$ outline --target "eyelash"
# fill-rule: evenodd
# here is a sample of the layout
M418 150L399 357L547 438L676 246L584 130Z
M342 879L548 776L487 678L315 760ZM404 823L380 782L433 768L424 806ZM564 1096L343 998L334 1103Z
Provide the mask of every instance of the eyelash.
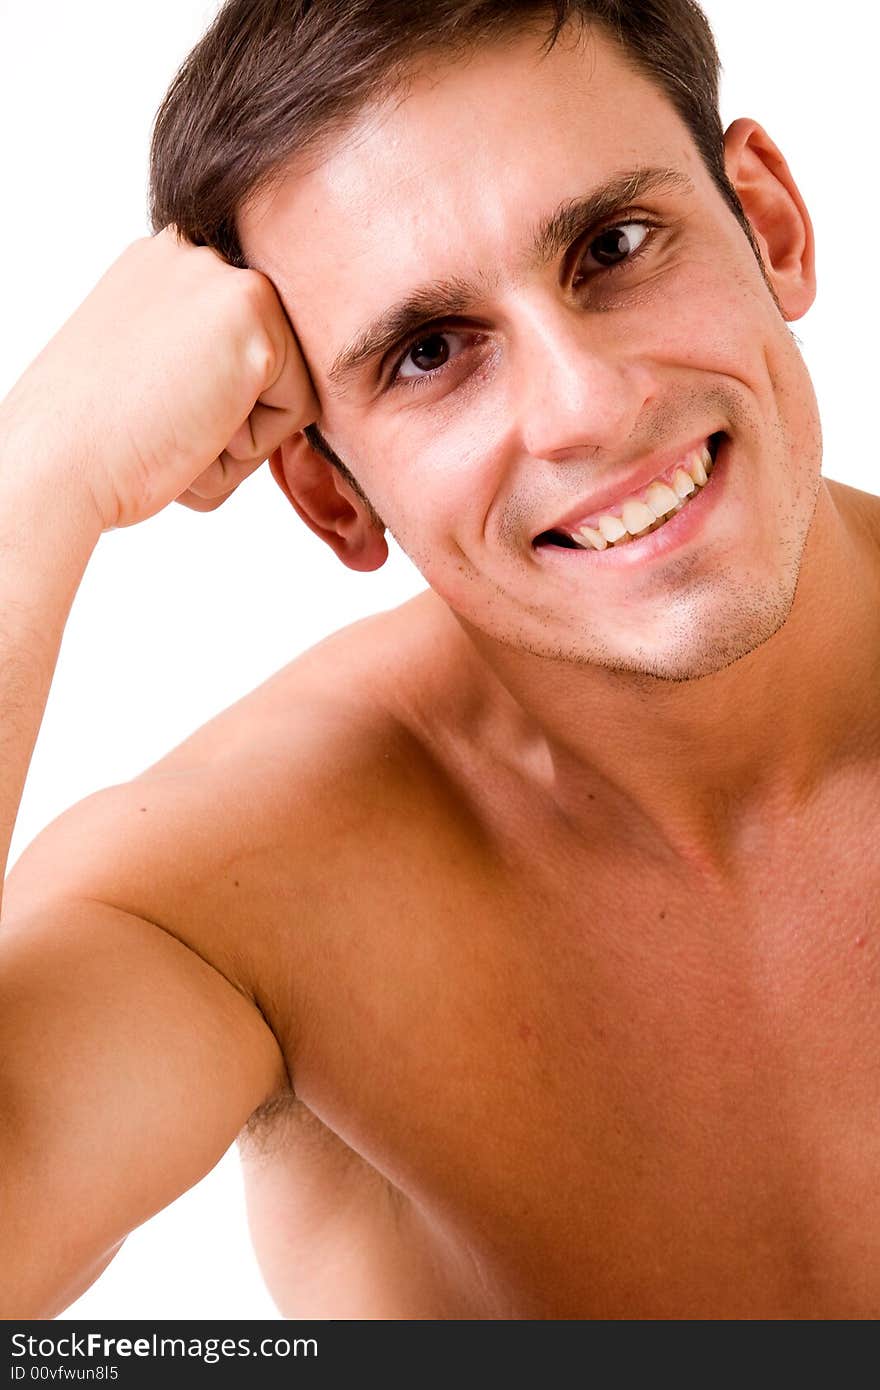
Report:
M631 267L651 245L659 224L646 218L624 214L592 231L584 247L584 256L592 244L607 232L628 225L636 225L645 229L647 234L638 248L629 256L615 265L600 268L591 272L591 278L601 274L607 276ZM389 381L389 388L402 387L413 390L418 390L433 383L448 368L449 362L412 378L399 377L397 373L412 348L427 338L457 331L453 329L444 329L442 323L433 328L423 328L407 342L393 365Z

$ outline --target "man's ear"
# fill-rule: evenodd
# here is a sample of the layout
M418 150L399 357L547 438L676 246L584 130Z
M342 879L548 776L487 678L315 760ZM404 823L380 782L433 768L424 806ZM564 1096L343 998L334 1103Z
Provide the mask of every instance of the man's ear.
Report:
M329 545L347 567L360 571L371 571L379 568L388 557L385 529L370 507L333 465L313 448L303 433L299 432L286 440L270 455L269 464L273 477L305 524Z
M797 320L805 314L814 301L816 289L814 236L811 221L804 202L780 151L760 125L746 117L733 122L724 135L725 167L755 233L768 278L772 284L786 321Z

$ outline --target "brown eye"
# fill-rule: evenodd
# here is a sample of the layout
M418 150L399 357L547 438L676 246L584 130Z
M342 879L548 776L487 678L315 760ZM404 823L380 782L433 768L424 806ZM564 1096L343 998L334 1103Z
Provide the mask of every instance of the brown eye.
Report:
M460 350L466 334L450 331L434 331L415 341L406 352L395 374L397 378L412 380L442 369Z
M580 270L590 270L596 267L589 264L589 257L593 258L599 268L613 268L634 255L640 248L648 234L649 228L645 223L631 222L607 228L590 242L586 253L579 266Z
M449 348L444 335L437 333L420 341L411 348L408 355L409 361L421 371L429 371L445 364L449 357Z

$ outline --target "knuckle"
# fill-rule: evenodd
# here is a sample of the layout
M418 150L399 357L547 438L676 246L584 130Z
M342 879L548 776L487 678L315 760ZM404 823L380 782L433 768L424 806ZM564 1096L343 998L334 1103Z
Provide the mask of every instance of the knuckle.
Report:
M263 322L251 323L247 337L245 352L246 359L261 388L275 375L277 354L271 335Z
M265 279L260 273L248 269L236 271L234 277L235 288L240 303L249 318L261 319L266 310Z
M259 272L248 270L231 270L232 284L242 340L242 354L260 391L276 377L279 367L279 349L277 325L278 300L271 282Z
M245 269L240 272L246 292L249 296L256 310L263 312L274 299L275 293L268 278L259 271L251 269Z

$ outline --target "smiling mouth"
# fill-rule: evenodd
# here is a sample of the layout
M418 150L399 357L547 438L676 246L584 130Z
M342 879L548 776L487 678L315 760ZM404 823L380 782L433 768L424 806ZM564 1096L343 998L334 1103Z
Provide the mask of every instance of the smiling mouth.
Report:
M693 450L638 492L622 499L597 515L569 530L553 529L540 533L533 542L534 547L554 547L585 550L616 548L643 537L660 528L688 504L708 482L724 434L719 432L710 436L701 448Z

